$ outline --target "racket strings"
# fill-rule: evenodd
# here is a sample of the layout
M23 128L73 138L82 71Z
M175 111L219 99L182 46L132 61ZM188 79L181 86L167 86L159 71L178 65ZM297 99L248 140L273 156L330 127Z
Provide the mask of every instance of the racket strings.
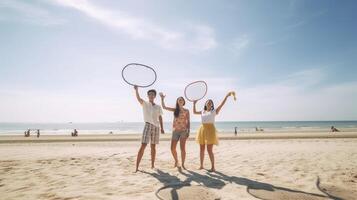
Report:
M207 84L203 81L196 81L187 85L185 89L185 96L189 101L193 101L202 99L205 96L207 92Z
M139 87L148 87L152 85L156 82L157 76L157 75L154 69L148 66L136 63L132 63L125 66L122 71L122 77L124 81L130 85L135 85Z

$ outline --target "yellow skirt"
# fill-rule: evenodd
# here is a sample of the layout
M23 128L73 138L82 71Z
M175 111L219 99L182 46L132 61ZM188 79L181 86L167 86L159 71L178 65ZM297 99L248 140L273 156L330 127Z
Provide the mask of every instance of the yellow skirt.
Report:
M213 144L218 145L218 140L216 132L217 132L215 127L214 124L202 124L199 129L196 135L196 142L200 144L200 145L207 144Z

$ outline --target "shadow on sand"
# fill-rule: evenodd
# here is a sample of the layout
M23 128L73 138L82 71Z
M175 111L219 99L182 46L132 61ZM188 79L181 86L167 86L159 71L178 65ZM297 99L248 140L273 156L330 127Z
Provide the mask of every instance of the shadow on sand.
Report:
M357 200L357 192L355 191L347 190L349 189L339 187L335 185L327 184L323 184L320 182L320 178L318 176L316 185L318 189L332 199L339 200Z
M247 186L247 192L251 195L257 198L266 200L287 199L295 199L314 200L331 199L326 196L321 194L312 193L281 187L272 185L272 184L260 182L245 178L233 176L228 176L220 172L213 173L209 173L210 176L230 183L234 183L238 185Z
M163 170L157 170L156 173L151 173L143 171L141 172L147 174L148 174L152 176L162 183L163 183L164 186L158 189L156 193L156 196L160 199L170 199L177 200L182 199L177 191L185 187L189 186L193 187L191 183L195 183L194 185L198 185L203 186L207 188L213 188L218 189L222 188L226 185L225 184L222 180L216 179L206 175L202 175L192 171L188 170L187 171L188 173L183 172L179 167L179 171L182 175L186 176L186 180L182 181L177 177L170 174L162 171ZM170 197L166 198L161 197L158 193L162 190L166 189L170 187ZM212 199L216 199L214 194L212 191ZM204 192L209 193L209 190Z
M181 188L194 185L200 185L206 188L220 189L224 187L228 183L232 183L243 186L246 186L246 191L251 195L256 198L267 200L292 199L315 200L325 200L327 199L344 200L344 198L337 197L336 195L331 195L327 193L327 192L320 188L320 181L318 177L316 185L320 191L327 195L313 193L287 188L277 186L267 183L257 181L241 177L231 176L226 175L220 172L208 173L204 174L200 174L190 170L183 171L179 169L180 174L184 175L186 178L183 182L177 177L165 172L161 170L157 170L156 173L142 172L152 176L165 185L157 191L157 193L161 190L169 188L171 189L170 196L166 198L162 198L158 196L159 199L173 199L175 200L182 199L178 193Z

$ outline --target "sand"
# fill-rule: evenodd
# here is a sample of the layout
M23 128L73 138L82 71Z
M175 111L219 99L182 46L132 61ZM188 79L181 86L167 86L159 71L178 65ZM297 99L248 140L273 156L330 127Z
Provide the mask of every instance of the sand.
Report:
M133 174L136 156L139 145L136 136L118 138L111 140L99 137L98 142L94 142L96 136L84 136L75 139L50 136L40 138L40 142L33 137L23 142L21 137L0 137L0 174L0 189L1 199L147 199L282 199L357 199L357 139L348 134L345 138L329 138L325 137L280 139L276 136L262 139L256 138L236 138L228 137L221 140L219 146L214 147L217 172L211 173L205 170L197 170L199 159L199 146L192 140L187 142L187 170L173 168L173 161L170 151L169 136L165 136L157 148L157 156L156 169L150 169L150 149L147 147L141 166L141 171ZM206 169L210 168L208 156L206 154L205 165Z

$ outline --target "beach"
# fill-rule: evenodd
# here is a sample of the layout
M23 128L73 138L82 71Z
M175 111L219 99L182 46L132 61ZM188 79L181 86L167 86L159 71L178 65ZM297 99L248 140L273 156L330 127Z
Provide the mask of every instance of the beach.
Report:
M139 172L134 173L136 156L140 143L140 135L83 135L75 138L67 136L46 136L25 138L20 136L0 136L0 192L3 199L160 199L318 199L333 199L333 197L343 199L357 199L357 132L339 133L330 133L326 132L314 133L304 132L302 133L288 133L250 134L234 136L233 133L221 137L219 145L214 147L217 173L211 173L205 170L198 170L199 160L199 147L191 137L187 144L187 157L186 164L187 170L173 167L173 161L170 150L170 134L165 134L157 147L156 169L150 169L150 147L146 149ZM209 159L206 153L205 164L205 169L210 169ZM180 151L178 146L178 155Z
M252 1L248 0L224 1L185 1L173 0L161 2L100 0L0 0L0 200L357 200L357 25L357 1L309 0Z

